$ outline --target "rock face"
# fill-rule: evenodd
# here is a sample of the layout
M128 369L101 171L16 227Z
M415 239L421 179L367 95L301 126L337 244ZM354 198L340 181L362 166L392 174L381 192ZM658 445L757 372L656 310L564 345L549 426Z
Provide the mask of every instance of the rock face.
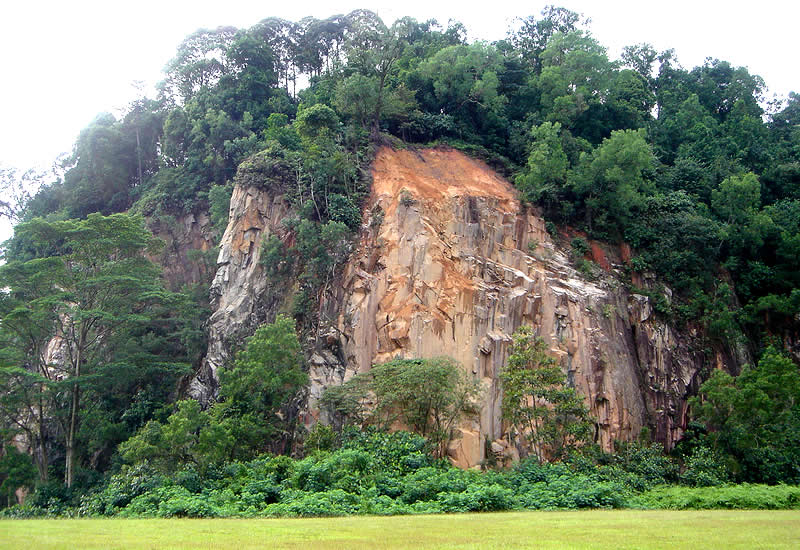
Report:
M214 397L218 388L217 369L231 359L232 344L253 333L261 323L274 320L276 309L285 295L280 287L266 277L264 267L260 262L262 241L274 234L286 237L286 232L281 223L288 214L288 206L281 196L268 193L256 187L246 187L236 186L231 197L228 225L221 241L216 274L211 285L211 305L214 311L208 322L209 348L199 370L188 386L187 393L205 405Z
M356 250L345 267L340 284L322 300L319 344L310 357L311 384L305 417L308 424L320 417L314 405L326 386L339 383L390 358L452 356L484 384L485 392L480 417L459 427L463 436L449 446L452 459L465 468L478 464L487 452L500 453L509 447L501 414L502 393L498 376L507 356L512 333L522 324L533 325L584 399L596 423L596 441L608 450L616 439L634 439L644 426L653 430L656 438L670 447L680 436L686 424L687 396L696 389L703 354L694 351L696 335L678 333L654 315L648 297L630 293L618 279L619 255L594 243L591 252L599 273L591 281L574 269L567 253L547 233L543 219L521 207L512 186L482 163L453 150L396 151L383 147L373 164L373 184ZM223 239L212 289L215 309L209 324L209 350L202 369L191 385L191 395L206 401L216 391L216 368L229 359L228 341L273 318L280 298L288 289L272 288L259 263L261 240L272 233L288 239L279 222L288 214L284 199L254 187L236 188L231 203L230 222Z
M178 290L186 284L207 284L216 268L211 257L210 262L208 256L214 245L214 237L210 220L206 212L184 214L179 217L162 218L150 222L150 227L155 236L164 240L165 246L159 257L152 259L162 266L167 286L172 290Z

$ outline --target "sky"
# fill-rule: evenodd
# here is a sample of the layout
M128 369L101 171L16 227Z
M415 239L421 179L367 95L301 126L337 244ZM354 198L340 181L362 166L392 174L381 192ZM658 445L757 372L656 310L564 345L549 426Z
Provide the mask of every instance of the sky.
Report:
M58 154L70 151L78 134L100 111L119 112L138 95L133 83L139 80L152 87L161 77L161 71L183 38L197 29L229 25L246 28L272 15L295 21L309 14L319 18L363 8L377 12L387 24L406 15L422 20L434 18L445 25L449 18L462 22L469 30L469 39L496 40L504 37L515 17L539 14L546 3L561 5L591 18L590 32L618 59L623 46L647 41L659 50L674 48L684 68L702 64L705 57L717 57L764 77L770 93L786 96L789 91L800 91L800 65L796 59L797 22L800 18L800 3L787 0L762 0L757 3L700 0L667 2L575 0L478 2L443 0L406 0L402 2L368 2L304 0L300 2L265 2L234 0L141 0L126 3L107 0L6 1L0 6L0 51L4 78L0 90L0 165L22 168L49 166Z

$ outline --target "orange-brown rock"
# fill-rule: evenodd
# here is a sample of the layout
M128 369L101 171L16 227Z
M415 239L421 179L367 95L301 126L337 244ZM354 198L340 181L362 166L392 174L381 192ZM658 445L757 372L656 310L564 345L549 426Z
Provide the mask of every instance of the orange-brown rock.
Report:
M694 334L680 334L654 315L648 297L631 293L621 281L616 258L593 246L592 255L605 263L592 280L574 270L567 251L550 237L540 216L521 205L513 187L483 163L450 149L394 150L384 147L378 153L373 166L373 183L357 245L342 273L341 283L326 294L320 307L320 332L309 358L311 382L306 413L307 423L321 418L315 404L325 387L339 383L390 358L451 356L484 385L485 392L479 417L458 427L462 437L449 445L449 456L462 467L471 467L485 459L486 442L509 441L501 414L502 390L498 376L506 360L512 333L522 324L533 325L587 404L596 423L596 441L608 450L616 439L632 439L648 426L667 447L678 439L686 423L686 398L696 386L703 355L695 349ZM263 299L270 287L258 262L263 237L281 231L279 222L288 211L282 198L256 187L236 188L231 204L231 218L220 249L217 275L212 286L216 309L209 323L209 351L201 375L192 383L196 397L212 394L216 368L228 358L224 342L229 336L273 317L277 308ZM501 456L517 456L505 446Z
M216 269L213 259L207 257L214 245L214 236L209 217L205 212L183 214L178 217L168 216L150 220L149 225L155 236L163 240L165 245L159 257L153 259L162 266L164 279L171 290L178 290L186 284L208 284Z

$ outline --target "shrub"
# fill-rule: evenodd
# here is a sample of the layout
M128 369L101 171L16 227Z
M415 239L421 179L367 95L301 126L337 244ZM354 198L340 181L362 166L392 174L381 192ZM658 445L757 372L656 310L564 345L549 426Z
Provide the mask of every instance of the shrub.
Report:
M267 506L264 511L266 515L275 517L286 516L309 517L353 515L360 512L359 499L356 495L351 494L339 489L315 493L305 493L301 492L289 493L289 498L278 503Z
M148 463L144 462L129 467L125 465L120 473L112 476L103 489L99 492L87 495L82 498L80 508L81 515L114 515L129 504L136 497L161 486L165 483L165 478L153 470Z
M306 458L298 463L292 481L292 486L305 491L320 492L336 488L356 493L360 492L362 488L372 483L373 469L373 460L369 453L360 450L350 449L343 449L330 454L322 453Z
M514 498L511 490L496 484L471 486L465 491L458 493L442 493L438 495L437 500L441 505L443 511L447 512L494 511L508 510L514 507Z
M580 237L574 237L571 242L571 248L575 259L581 258L587 254L590 248L589 244L584 238Z
M772 486L751 484L741 484L712 487L699 487L691 488L687 487L665 486L659 487L645 493L633 500L630 504L644 508L675 509L796 509L800 508L800 487L783 485Z
M407 475L403 480L403 491L401 497L403 501L410 504L419 501L436 500L440 493L452 492L459 493L467 490L470 484L468 478L471 474L469 472L453 468L444 470L430 467L426 467Z
M729 476L727 468L722 459L711 449L707 447L701 446L694 449L686 461L686 469L680 477L681 482L688 485L698 487L704 487L720 485L729 481Z
M519 488L519 506L526 509L560 509L599 508L618 508L624 506L629 493L622 484L611 482L600 482L588 476L579 475L561 476L550 481L524 485Z
M406 189L402 189L399 196L399 201L402 206L406 208L410 208L411 206L415 205L417 201L416 201L411 193Z
M402 475L435 464L428 451L428 441L420 435L404 431L390 433L370 427L365 430L359 430L353 426L342 432L343 448L359 449L368 452L373 457L377 469L397 475Z
M335 449L338 442L338 438L336 433L331 426L318 422L309 432L306 436L303 443L305 453L312 451L331 451Z

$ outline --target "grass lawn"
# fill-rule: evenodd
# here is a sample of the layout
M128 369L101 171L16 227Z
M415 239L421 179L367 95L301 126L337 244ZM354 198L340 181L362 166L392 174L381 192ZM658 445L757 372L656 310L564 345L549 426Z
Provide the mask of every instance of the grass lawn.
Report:
M385 549L408 548L487 549L512 548L627 549L713 549L800 548L800 511L594 511L572 512L531 512L385 517L359 517L308 519L135 519L0 520L0 547L30 550L94 548L158 549L231 548L238 550L261 548Z

